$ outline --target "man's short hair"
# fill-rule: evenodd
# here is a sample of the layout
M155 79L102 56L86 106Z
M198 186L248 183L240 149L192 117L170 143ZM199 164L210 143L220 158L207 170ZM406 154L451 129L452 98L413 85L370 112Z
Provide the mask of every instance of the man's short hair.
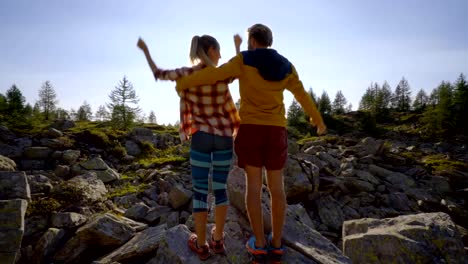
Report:
M266 26L262 24L256 24L248 28L248 34L249 38L253 38L259 45L268 47L272 46L273 38L271 29Z

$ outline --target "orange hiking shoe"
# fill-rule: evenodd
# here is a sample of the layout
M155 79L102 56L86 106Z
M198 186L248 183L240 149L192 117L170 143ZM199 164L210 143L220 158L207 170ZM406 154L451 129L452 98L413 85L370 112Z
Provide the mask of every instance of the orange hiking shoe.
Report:
M282 242L280 248L276 248L272 246L272 233L270 233L268 237L268 252L270 260L270 263L275 264L280 264L281 262L282 257L284 254L285 248Z
M225 254L224 237L224 233L223 231L223 236L220 241L219 239L218 241L214 239L215 227L214 225L213 228L211 230L211 238L209 241L209 245L215 254Z
M266 248L257 248L255 245L255 240L256 242L255 236L252 235L249 239L246 244L246 248L251 257L252 261L252 264L262 264L266 263L267 257L268 252Z
M209 250L209 246L206 244L201 247L198 247L197 242L197 235L195 234L191 234L188 241L188 246L190 249L192 251L198 255L199 259L203 261L208 259L211 255Z

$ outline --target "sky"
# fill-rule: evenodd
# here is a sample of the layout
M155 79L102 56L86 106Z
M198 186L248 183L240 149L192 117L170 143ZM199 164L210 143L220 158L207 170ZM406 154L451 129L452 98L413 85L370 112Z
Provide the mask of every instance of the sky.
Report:
M135 46L140 35L146 42L158 67L169 69L190 65L188 58L191 39L195 35L210 34L219 41L221 48L221 65L235 55L233 35L238 33L245 38L241 49L247 49L246 29L256 23L264 23L272 29L274 38L272 47L294 64L306 89L311 88L317 96L326 91L332 100L340 89L356 110L360 99L371 82L388 82L393 91L403 76L407 79L414 94L421 88L429 92L443 81L455 81L460 73L468 74L468 20L466 16L468 1L464 0L352 0L297 0L281 1L277 0L197 1L182 0L164 1L85 0L77 1L49 0L1 0L0 5L0 93L4 94L15 83L32 106L38 99L38 91L43 83L49 79L57 94L58 106L67 110L76 109L86 100L95 112L99 106L110 102L108 95L125 75L132 83L140 100L139 105L147 117L151 110L155 112L158 124L174 124L179 118L179 101L173 82L155 81L142 52ZM235 102L239 97L237 81L229 86ZM285 106L290 106L294 96L285 90Z

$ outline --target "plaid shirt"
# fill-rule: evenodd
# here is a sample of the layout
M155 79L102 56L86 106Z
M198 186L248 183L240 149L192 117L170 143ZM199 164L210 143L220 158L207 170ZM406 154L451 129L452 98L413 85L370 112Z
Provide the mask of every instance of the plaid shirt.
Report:
M187 90L179 92L180 100L180 126L179 130L181 140L188 140L193 131L201 131L220 136L235 136L240 124L240 119L229 90L227 81L222 81L212 85L208 85L193 87ZM170 80L174 81L182 76L188 75L205 67L198 65L193 67L185 67L173 70L158 70L154 73L155 79L166 80Z

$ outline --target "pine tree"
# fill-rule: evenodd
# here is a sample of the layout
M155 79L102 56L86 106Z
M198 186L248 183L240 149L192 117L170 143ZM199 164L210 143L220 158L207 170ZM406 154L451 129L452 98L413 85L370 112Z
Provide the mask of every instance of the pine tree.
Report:
M100 121L104 121L109 120L109 116L110 116L109 112L107 111L105 106L104 105L100 105L97 110L95 115L96 119Z
M77 112L77 120L80 121L90 121L92 117L92 110L90 104L85 101L84 100L83 105L80 106Z
M461 132L468 133L468 122L466 122L468 115L468 85L465 77L463 73L461 73L458 78L455 84L454 83L455 88L454 95L454 113L457 129Z
M417 94L413 102L413 109L418 112L419 112L423 111L426 107L429 101L429 98L423 89L420 89Z
M127 79L125 76L123 78L111 93L109 97L111 101L108 105L108 107L111 113L111 120L114 127L117 128L127 130L134 122L136 117L140 110L137 106L131 106L136 105L139 101L133 86Z
M323 91L323 92L319 100L318 106L318 110L324 115L330 115L332 110L331 103L330 99L326 91Z
M410 110L411 98L410 99L411 92L409 84L407 80L403 77L402 79L397 86L394 93L393 100L393 106L396 110L401 112L408 111Z
M58 103L57 96L54 89L49 81L44 82L44 83L39 91L39 102L38 100L39 105L42 109L43 115L44 113L45 120L49 120Z
M347 101L343 94L341 90L340 89L337 93L333 102L332 109L333 113L338 115L340 114L344 114L345 112L345 107L347 103Z
M148 122L151 124L156 124L156 118L155 114L153 110L151 110L148 117Z
M24 118L23 113L24 115L24 110L25 98L17 87L16 85L12 85L12 86L9 90L8 88L6 95L7 107L10 117L14 118L15 119L20 118Z

